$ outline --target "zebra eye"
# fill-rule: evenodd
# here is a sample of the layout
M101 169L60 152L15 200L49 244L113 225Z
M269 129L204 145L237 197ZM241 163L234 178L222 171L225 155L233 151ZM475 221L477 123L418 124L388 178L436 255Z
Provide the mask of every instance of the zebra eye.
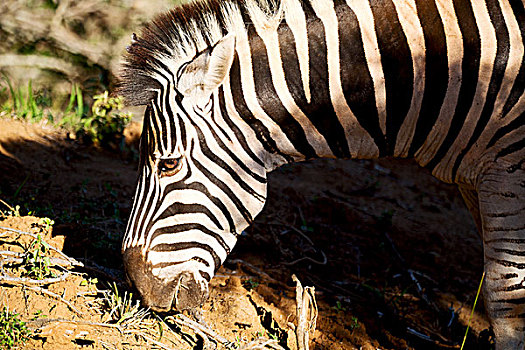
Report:
M175 174L180 170L182 163L179 158L171 158L167 159L160 159L158 168L159 168L161 177L162 176L171 176Z

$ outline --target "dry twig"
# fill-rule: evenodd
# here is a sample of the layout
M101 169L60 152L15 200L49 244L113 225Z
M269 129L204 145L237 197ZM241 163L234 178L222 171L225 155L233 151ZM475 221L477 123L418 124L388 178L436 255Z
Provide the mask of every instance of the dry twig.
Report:
M79 316L83 317L83 313L78 310L73 304L59 295L50 291L37 286L27 286L26 284L25 288L35 292L40 293L47 295L64 303L65 304L73 311Z
M4 257L5 255L6 257L2 259L3 264L4 263L13 264L19 264L23 263L23 258L24 254L20 252L6 251L0 251L0 256ZM62 267L62 268L66 267L71 266L71 262L68 260L61 258L57 258L51 257L50 259L49 257L49 262L53 265Z
M87 259L80 259L83 261L79 261L66 255L60 250L54 247L46 242L50 249L62 257L60 258L50 258L50 262L55 266L68 267L80 267L85 270L94 272L106 278L106 279L114 281L120 284L124 284L124 281L118 277L119 271L99 265L94 262ZM23 278L10 277L3 274L0 277L0 282L16 284L22 283L43 284L55 283L65 279L68 276L61 276L55 279L34 280ZM37 234L29 232L14 229L7 227L0 226L0 230L4 230L4 232L0 232L0 236L4 236L7 233L12 232L21 235L26 235L37 239ZM22 257L23 253L19 253L4 251L0 251L0 255L13 257L17 259ZM18 262L18 260L13 260L13 258L3 258L0 263L7 263ZM41 241L45 241L41 237Z
M173 349L169 347L164 344L149 337L143 334L140 334L140 336L146 340L146 341L151 343L163 349L167 350L171 350Z
M292 278L296 284L296 291L297 325L295 329L298 350L309 350L309 335L314 332L316 327L316 322L318 314L318 310L315 297L315 291L314 287L305 287L303 288L298 278L292 274Z
M262 350L267 349L284 350L284 348L279 345L277 341L272 339L272 340L264 338L259 338L239 348L238 350Z
M327 265L327 257L323 250L317 248L312 240L301 230L292 225L287 224L279 220L279 222L272 222L266 223L266 225L275 226L283 226L289 228L289 230L286 230L280 233L285 234L291 230L298 234L302 237L317 251L321 253L323 259L320 261L310 257L306 256L297 259L290 262L283 262L284 265L290 266L306 260L318 265Z
M95 322L80 320L73 320L58 318L54 319L44 318L39 319L27 321L28 324L33 325L35 329L41 328L51 323L69 323L79 325L84 325L100 327L110 328L117 329L121 334L125 334L124 333L120 325L116 324L112 324Z
M0 251L0 283L6 284L17 285L21 284L26 285L45 285L63 281L69 277L71 273L65 269L66 267L83 266L83 264L68 256L58 249L48 243L40 236L40 240L45 243L48 248L60 256L61 258L49 257L49 262L52 266L61 268L64 272L57 277L53 277L40 279L36 279L25 277L15 277L7 275L4 269L4 264L18 264L23 263L25 253L8 251ZM39 239L38 235L33 233L14 229L6 227L0 227L4 231L0 233L0 236L4 237L11 233L15 233L19 235L26 235L35 239Z
M460 349L459 348L459 346L455 344L449 344L438 341L433 339L429 336L409 327L407 327L407 333L408 333L420 339L428 342L440 348ZM439 335L439 337L443 339L443 342L444 341L449 343L449 341L443 338L443 337ZM433 331L434 335L438 335L438 334L434 332Z
M63 274L58 277L40 279L40 280L22 277L14 277L8 276L4 274L2 268L2 273L0 276L0 283L7 284L17 285L21 284L28 285L26 284L43 285L50 284L59 282L63 281L69 277L70 273L69 271L65 271Z
M200 323L194 321L182 314L179 314L175 316L169 316L168 319L176 324L180 327L184 326L190 329L204 340L204 349L214 349L215 347L213 343L222 345L229 349L236 349L235 345L223 337L219 335L209 327ZM284 350L284 348L280 346L276 340L271 340L263 337L255 340L239 348L238 350L261 350L265 349Z
M210 339L217 343L219 343L227 346L231 343L225 338L216 333L215 331L210 328L190 319L190 318L182 314L179 314L175 316L167 316L169 320L181 327L184 326L190 329L200 336L205 342L210 340Z

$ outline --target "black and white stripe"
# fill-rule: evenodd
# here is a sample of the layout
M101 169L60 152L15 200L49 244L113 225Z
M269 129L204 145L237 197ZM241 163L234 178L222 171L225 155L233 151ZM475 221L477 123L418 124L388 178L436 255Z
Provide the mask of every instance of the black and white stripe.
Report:
M384 156L413 157L441 180L458 184L484 238L487 280L484 296L500 349L523 347L525 322L525 224L525 13L523 1L515 0L206 0L177 8L146 26L140 37L129 48L120 91L133 104L147 104L141 152L141 171L134 205L123 245L123 252L139 249L144 269L163 282L172 280L185 271L211 278L235 244L236 237L262 209L266 194L266 172L288 162L320 157L373 158ZM165 159L180 159L181 168L175 175L163 176L158 165ZM128 270L137 269L129 262Z

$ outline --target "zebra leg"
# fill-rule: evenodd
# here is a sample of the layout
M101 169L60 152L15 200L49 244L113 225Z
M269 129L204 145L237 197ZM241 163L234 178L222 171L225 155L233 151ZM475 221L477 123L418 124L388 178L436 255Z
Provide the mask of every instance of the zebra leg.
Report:
M525 170L523 161L498 158L480 178L478 190L480 213L483 230L485 272L484 297L487 311L495 334L497 350L510 349L524 349L525 339Z
M482 228L481 219L479 207L479 201L477 193L475 190L467 188L463 186L459 186L459 189L465 203L473 218L479 233L481 236Z

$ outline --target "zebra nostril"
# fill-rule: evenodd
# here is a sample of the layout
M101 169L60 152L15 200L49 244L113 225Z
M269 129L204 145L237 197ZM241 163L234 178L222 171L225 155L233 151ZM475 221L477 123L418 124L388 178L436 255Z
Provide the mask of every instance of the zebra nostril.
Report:
M208 297L208 282L201 278L197 278L191 273L184 273L179 276L176 287L174 301L173 300L175 309L179 311L195 309L201 307Z

